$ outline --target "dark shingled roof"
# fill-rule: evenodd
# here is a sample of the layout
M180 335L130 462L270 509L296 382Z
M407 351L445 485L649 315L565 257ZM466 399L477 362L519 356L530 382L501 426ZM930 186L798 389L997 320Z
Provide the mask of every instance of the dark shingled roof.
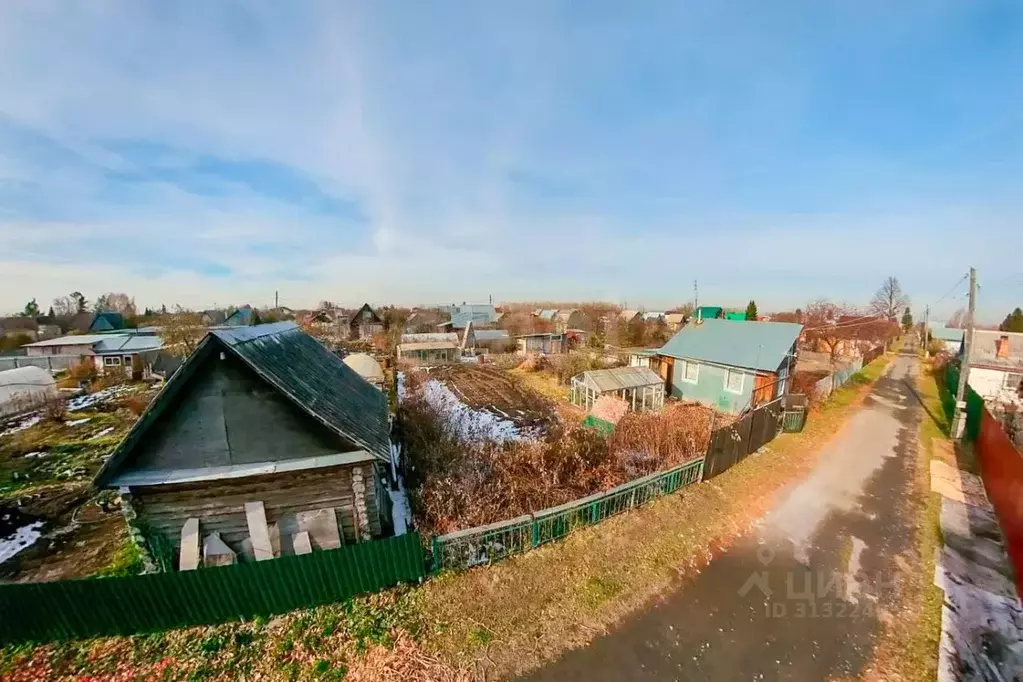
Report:
M96 476L96 485L101 486L110 481L122 466L141 437L190 377L208 354L215 351L230 352L297 406L335 433L385 461L390 461L386 396L292 322L283 322L254 326L211 330L196 349L174 374Z

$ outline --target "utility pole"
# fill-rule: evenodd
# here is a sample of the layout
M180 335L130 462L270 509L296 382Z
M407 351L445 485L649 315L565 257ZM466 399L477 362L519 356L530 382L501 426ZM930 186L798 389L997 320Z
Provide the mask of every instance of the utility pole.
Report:
M925 359L929 357L929 346L928 342L929 332L929 304L925 308L925 318L922 333L922 340L924 347L924 355Z
M275 290L275 304L274 308L276 311L279 307L279 292Z
M974 317L976 306L976 269L971 267L969 273L970 284L967 326L964 337L964 349L960 367L959 380L956 396L955 411L952 427L952 435L954 439L961 439L965 429L966 414L965 409L965 398L969 374L969 364L973 342L974 328Z
M699 306L698 297L698 284L696 279L694 279L694 313Z

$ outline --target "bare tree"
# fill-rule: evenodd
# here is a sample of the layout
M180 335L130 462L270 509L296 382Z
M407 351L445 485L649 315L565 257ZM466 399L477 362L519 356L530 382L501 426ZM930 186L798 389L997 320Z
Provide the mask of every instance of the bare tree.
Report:
M119 313L127 317L136 315L136 310L134 298L124 293L109 292L98 297L94 305L95 312L114 312Z
M193 313L176 313L158 318L157 323L161 329L160 334L167 352L179 356L187 356L191 354L208 331L201 323L200 315Z
M908 296L904 294L897 278L889 275L874 295L870 305L871 313L890 319L897 319L900 311L908 306L910 301Z
M949 320L946 326L952 328L965 329L968 321L968 311L964 308L960 308L955 311Z
M67 316L75 314L77 311L77 302L69 296L64 296L53 299L51 309L56 316Z
M809 304L803 314L803 323L805 327L805 337L824 349L829 354L830 362L834 365L840 348L845 341L849 339L853 328L848 326L838 326L838 319L849 312L845 306L834 303L824 299L820 299Z

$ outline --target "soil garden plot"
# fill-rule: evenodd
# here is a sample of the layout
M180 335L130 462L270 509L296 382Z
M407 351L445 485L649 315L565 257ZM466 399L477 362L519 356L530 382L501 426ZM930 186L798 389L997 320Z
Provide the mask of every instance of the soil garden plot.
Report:
M125 384L82 395L68 401L68 412L61 422L46 418L40 413L28 413L0 421L0 580L49 580L96 575L125 560L128 543L125 525L114 495L93 490L88 482L136 420L136 412L156 391L143 384Z
M553 403L543 396L527 387L515 377L495 368L470 365L453 365L433 368L429 373L429 378L439 380L471 409L488 411L503 419L510 421L521 431L535 433L544 432L557 417Z

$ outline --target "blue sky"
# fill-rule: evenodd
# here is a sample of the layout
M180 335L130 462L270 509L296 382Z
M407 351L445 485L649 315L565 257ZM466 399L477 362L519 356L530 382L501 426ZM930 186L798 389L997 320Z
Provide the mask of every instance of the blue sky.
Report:
M862 305L886 275L897 275L918 308L941 297L972 263L980 269L982 316L997 320L1023 299L1023 6L1015 0L672 3L272 2L61 3L22 1L0 6L0 311L78 290L92 297L105 291L128 291L144 305L269 304L276 289L290 306L309 306L325 298L345 303L598 298L656 308L691 300L693 279L700 280L701 301L739 306L754 297L762 309L792 308L820 296ZM958 289L936 306L938 318L964 303Z

